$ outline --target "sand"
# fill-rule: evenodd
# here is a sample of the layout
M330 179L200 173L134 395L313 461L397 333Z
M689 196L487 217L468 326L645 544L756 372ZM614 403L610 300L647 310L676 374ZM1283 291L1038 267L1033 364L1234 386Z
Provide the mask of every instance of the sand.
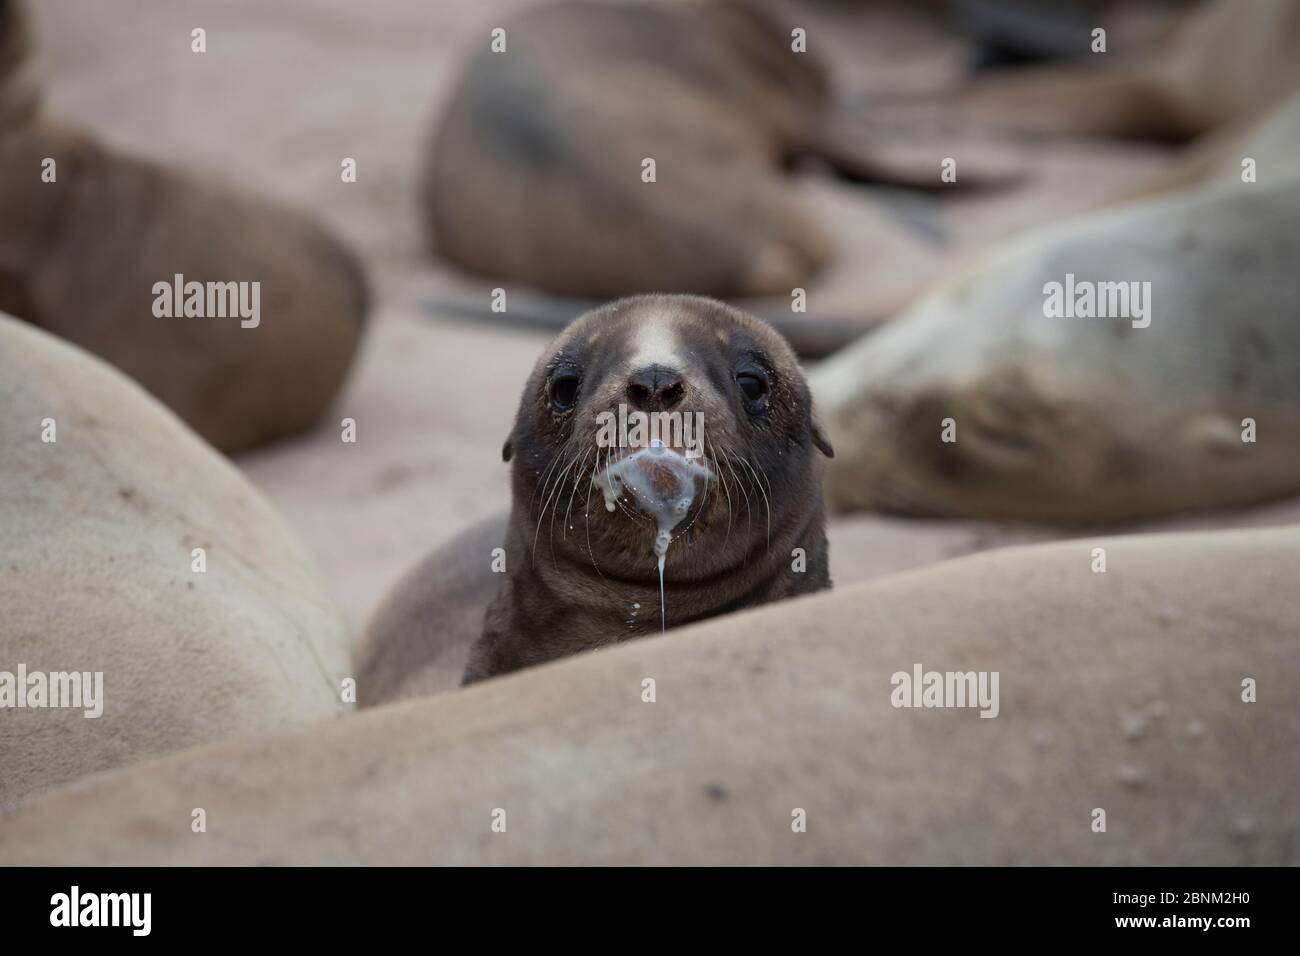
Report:
M219 6L167 0L107 4L85 0L41 0L35 12L46 61L50 106L123 149L203 168L315 211L364 257L375 285L376 305L363 356L332 413L310 434L236 459L309 546L347 620L357 629L391 584L437 542L509 503L500 451L524 379L546 336L454 321L430 312L425 302L453 291L485 296L488 284L452 274L426 255L416 215L414 185L421 144L459 63L509 11L529 4L494 0L432 4L411 0L366 4L334 0L228 0ZM951 153L995 164L1009 161L1028 177L1016 188L958 199L909 196L890 189L850 187L807 175L804 190L841 239L843 256L811 293L811 309L867 317L889 311L989 240L1090 206L1168 161L1164 150L1131 144L991 141L974 133L926 129L897 109L880 111L877 124L896 130L902 145L935 161ZM925 91L961 69L961 50L920 21L872 8L854 25L826 22L857 5L810 15L812 41L825 36L847 92L860 97ZM857 517L832 523L833 576L844 584L995 545L1056 537L1054 531ZM1173 524L1198 527L1271 522L1300 514L1299 505ZM338 422L346 416L357 420L357 444L341 443ZM206 29L208 53L190 53L190 30ZM357 159L358 182L340 182L342 158Z

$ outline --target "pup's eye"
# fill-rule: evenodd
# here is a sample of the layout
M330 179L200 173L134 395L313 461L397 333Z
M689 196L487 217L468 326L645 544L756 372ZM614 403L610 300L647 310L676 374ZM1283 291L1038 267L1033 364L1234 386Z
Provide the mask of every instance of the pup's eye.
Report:
M580 384L580 379L576 374L566 372L558 374L550 383L550 398L552 406L558 411L566 411L572 408L576 400Z
M767 392L768 386L766 379L757 373L747 371L736 374L736 380L747 400L751 402L756 402L762 399Z

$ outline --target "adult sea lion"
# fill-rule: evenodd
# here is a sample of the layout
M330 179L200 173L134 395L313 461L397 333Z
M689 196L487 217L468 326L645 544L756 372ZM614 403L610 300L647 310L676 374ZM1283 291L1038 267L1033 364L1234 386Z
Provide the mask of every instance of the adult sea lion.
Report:
M297 731L211 746L66 788L19 812L0 825L0 865L318 864L1037 865L1296 865L1299 861L1300 659L1295 624L1300 617L1300 528L1279 529L1118 537L1001 550L712 620L657 639L638 640L431 698L381 707ZM899 706L897 679L919 665L927 672L999 676L996 708ZM196 805L208 812L208 830L198 838L189 829ZM1108 573L1092 572L1094 547L1106 549Z
M782 294L807 283L833 253L830 239L782 175L801 156L817 156L850 179L882 178L939 189L939 165L919 170L875 158L864 144L831 119L829 83L812 53L793 51L791 31L743 0L682 0L610 4L572 0L533 8L505 22L492 50L488 36L449 99L427 154L422 190L423 213L437 254L470 272L522 281L553 293L606 299L631 293L688 292L726 297ZM655 160L655 181L643 181L643 162Z
M345 712L341 681L347 674L348 634L303 547L249 481L139 386L95 357L30 325L0 314L0 650L0 813L50 788L100 771L229 737L283 728ZM69 692L82 706L69 706Z
M1073 523L1108 522L1256 503L1300 492L1300 276L1294 265L1300 258L1300 171L1283 164L1253 183L1236 176L1093 214L1007 242L984 262L935 290L888 327L831 358L812 375L812 386L839 454L828 473L827 492L833 506L936 516L967 516ZM1112 305L1128 301L1127 314L1106 316ZM1074 308L1091 295L1094 308Z
M502 454L511 463L512 509L492 575L491 535L476 534L461 553L446 550L425 565L461 564L449 588L446 573L417 572L404 580L371 627L358 662L361 701L376 703L425 666L446 669L446 648L459 645L443 631L447 604L488 577L498 578L496 591L465 669L466 682L716 615L829 587L820 456L832 454L817 422L802 373L790 347L763 322L719 302L690 296L642 296L618 301L581 316L542 353L524 389L516 421ZM635 432L637 418L666 427L658 447L651 431Z
M97 353L144 385L211 443L226 452L252 447L314 424L337 393L359 344L367 300L365 278L357 260L315 221L293 210L157 164L117 154L81 130L62 125L41 111L25 9L17 0L0 0L0 301L0 308Z

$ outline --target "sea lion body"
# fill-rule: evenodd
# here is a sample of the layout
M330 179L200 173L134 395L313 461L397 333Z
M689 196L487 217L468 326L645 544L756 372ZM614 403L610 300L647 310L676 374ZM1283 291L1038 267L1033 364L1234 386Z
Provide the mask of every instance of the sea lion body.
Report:
M1272 110L1263 114L1247 116L1204 135L1188 146L1171 168L1138 187L1127 197L1116 197L1117 201L1138 198L1158 192L1198 187L1212 183L1241 182L1248 165L1255 180L1267 182L1290 171L1300 170L1300 89Z
M706 622L670 634L567 659L433 698L381 707L291 733L212 746L61 790L8 819L0 830L0 865L592 865L1295 865L1300 862L1296 793L1300 788L1300 657L1296 648L1300 529L1290 528L1116 537L999 550ZM1000 674L997 716L984 720L981 708L897 708L894 675L926 671ZM209 831L197 839L184 824L195 805L208 809ZM1091 573L1091 549L1107 550L1109 573ZM642 699L647 678L656 681L657 703Z
M484 614L500 588L500 575L492 571L492 552L505 544L509 513L503 512L474 525L437 548L415 566L394 587L372 616L353 654L359 707L445 692L460 685L472 646L483 633Z
M229 453L303 430L315 422L337 394L360 343L368 297L364 273L353 255L310 218L273 202L143 160L117 155L85 132L61 124L40 111L31 73L32 55L20 5L8 0L0 6L0 104L8 104L0 123L0 308L93 351L137 380L215 446ZM185 315L180 297L159 309L159 283L173 289L180 275L182 289L202 283L204 313L212 301L214 314ZM258 314L249 320L232 313L235 286L250 304L257 283ZM46 159L54 160L53 181L43 181ZM206 290L220 289L220 300Z
M380 693L360 692L363 702L379 703L421 666L445 669L450 642L439 629L447 602L491 576L499 582L464 672L467 682L708 617L830 587L819 454L830 450L815 419L802 373L789 346L763 322L719 302L690 296L646 296L618 301L580 317L544 351L524 389L516 422L503 452L512 465L512 509L498 556L481 539L477 550L444 549L424 567L460 565L453 575L475 581L446 588L447 572L409 575L386 602L359 654L358 671L379 674ZM712 477L693 480L689 507L670 525L662 603L655 544L662 529L631 491L607 502L597 483L606 470L646 446L615 448L600 445L599 416L619 409L699 415L703 424L698 465ZM557 409L553 390L568 381L577 381L573 406ZM745 394L739 378L752 375L763 378L763 394L755 400ZM646 380L659 390L641 393Z
M599 4L577 0L533 9L504 24L506 51L483 50L470 64L439 121L424 174L422 206L436 253L470 272L518 280L558 294L606 299L637 292L687 292L719 296L784 294L809 279L831 256L830 240L783 179L783 166L803 153L821 153L847 167L870 162L837 147L822 125L828 95L825 77L810 54L792 52L790 35L749 5L738 1ZM643 162L655 160L656 181L642 182Z
M342 680L348 675L348 632L301 543L247 479L138 385L90 354L27 323L0 317L0 571L0 814L41 792L87 775L230 737L271 731L346 712ZM86 708L17 704L13 677L22 666L31 675L76 673L84 694L100 674L99 715L86 718Z
M1109 522L1256 503L1300 492L1300 286L1300 171L1270 166L1268 176L1252 184L1235 177L1092 214L1009 242L972 270L942 285L889 326L828 360L812 376L812 386L839 452L828 473L827 497L839 509L871 508L910 514L1079 523ZM1094 287L1099 305L1104 284L1117 282L1147 299L1149 326L1135 318L1049 314L1051 286Z

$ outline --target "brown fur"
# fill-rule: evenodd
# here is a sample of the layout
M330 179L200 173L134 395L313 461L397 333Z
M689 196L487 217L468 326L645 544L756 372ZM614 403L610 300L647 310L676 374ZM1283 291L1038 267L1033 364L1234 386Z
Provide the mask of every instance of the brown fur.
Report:
M469 65L437 128L423 179L423 207L435 250L443 257L473 273L519 280L552 292L605 299L636 292L688 292L720 296L786 294L812 277L832 256L831 240L798 200L782 173L799 155L817 155L850 178L914 178L915 172L893 169L829 130L827 82L811 53L792 53L789 30L737 0L610 4L573 0L532 10L505 24L507 51L498 54L485 48ZM642 183L641 162L655 158L657 182Z
M589 480L610 457L597 458L596 415L628 401L629 382L639 371L628 361L638 333L650 326L673 330L688 357L678 372L686 392L676 411L704 413L706 466L729 483L701 494L676 530L667 558L665 609L667 626L673 626L830 587L818 448L831 453L814 415L807 386L791 348L766 324L727 305L698 297L648 296L617 302L581 317L542 354L525 388L514 428L503 452L512 463L512 510L506 536L507 571L466 669L466 683L661 629L654 522L625 508L609 513ZM751 355L770 371L770 390L761 411L748 407L734 378ZM582 381L577 402L568 412L557 412L548 398L551 384L560 369L579 369ZM792 571L792 550L806 551L806 571Z
M450 676L473 642L464 676L467 682L630 638L658 634L661 628L654 523L630 506L608 513L590 478L611 458L595 455L596 414L626 400L632 346L639 331L651 325L672 330L686 347L681 410L704 412L705 464L723 479L702 487L667 552L665 584L667 627L830 587L819 450L830 454L793 351L775 331L750 315L712 300L681 296L648 296L614 302L580 317L545 350L525 386L516 423L503 452L512 465L512 509L508 523L496 518L475 527L432 554L398 584L372 620L356 655L360 702L366 706L450 688ZM769 368L769 391L763 407L747 406L734 377L736 364L757 355ZM553 408L549 389L560 368L581 372L578 400L567 413ZM505 548L505 575L492 573L492 549ZM793 548L806 551L806 570L793 571Z
M140 382L211 443L227 452L255 445L307 428L321 415L339 389L359 344L367 299L364 276L356 259L319 225L296 211L143 161L115 154L82 131L60 125L35 108L31 106L0 115L0 308L98 354ZM238 318L155 318L153 285L181 273L187 281L260 281L261 321L257 328L241 328ZM0 6L0 95L22 82L31 53L26 29L7 29L22 9L8 1ZM41 182L43 159L56 160L57 181Z
M456 688L462 679L471 646L483 632L484 611L496 595L500 577L490 571L492 551L505 542L508 515L504 512L474 525L433 551L402 578L372 617L353 655L359 706L365 707L409 698L426 696Z

